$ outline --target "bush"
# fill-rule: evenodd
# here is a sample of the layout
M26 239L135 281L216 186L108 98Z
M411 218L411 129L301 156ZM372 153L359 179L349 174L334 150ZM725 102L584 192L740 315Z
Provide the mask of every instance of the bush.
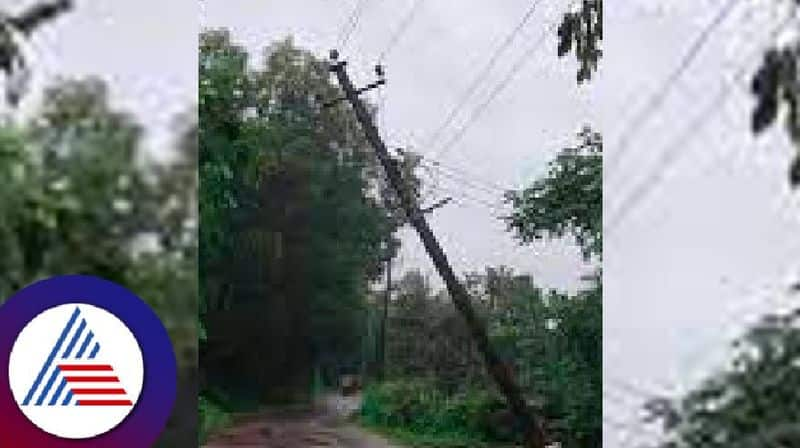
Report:
M436 440L436 446L476 446L475 443L493 441L509 441L515 435L503 430L494 423L496 414L506 409L504 403L497 395L481 390L467 390L451 395L447 395L436 388L434 382L423 380L397 380L369 386L364 392L361 413L362 422L368 426L386 429L417 446L428 446L422 440ZM467 445L462 445L466 441L471 443Z
M200 443L204 443L209 434L221 428L228 426L231 422L231 418L227 411L220 405L205 395L199 397L198 409L199 419L199 433Z

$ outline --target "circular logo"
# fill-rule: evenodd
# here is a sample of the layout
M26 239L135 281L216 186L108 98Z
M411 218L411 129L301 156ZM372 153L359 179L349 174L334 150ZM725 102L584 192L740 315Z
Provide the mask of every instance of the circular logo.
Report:
M0 307L0 364L7 367L6 381L0 383L0 446L73 447L151 447L164 427L174 405L176 385L176 361L169 338L159 319L143 301L121 286L95 277L75 275L53 278L32 284L16 294Z
M108 432L124 420L138 401L143 383L144 370L141 352L135 337L119 319L103 309L88 304L64 304L47 310L36 317L22 330L12 349L9 362L9 380L11 389L18 406L28 419L44 431L63 438L76 439L90 438Z

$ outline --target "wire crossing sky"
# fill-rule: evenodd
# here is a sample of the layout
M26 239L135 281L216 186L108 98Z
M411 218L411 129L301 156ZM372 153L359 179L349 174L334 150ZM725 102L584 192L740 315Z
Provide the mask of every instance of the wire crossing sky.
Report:
M443 165L470 172L469 176L450 171L450 176L438 175L438 189L432 188L438 196L452 196L454 201L430 215L430 222L458 272L484 269L488 265L506 265L532 275L546 287L575 288L590 268L584 265L579 252L569 241L520 246L507 231L505 223L496 217L501 214L503 194L499 189L492 194L474 185L486 183L508 186L524 185L545 171L546 164L561 148L553 141L577 142L577 132L591 119L591 87L580 89L574 83L574 62L557 58L554 35L526 70L521 70L469 131ZM374 80L373 68L386 48L391 48L386 67L387 85L366 98L381 103L381 133L390 147L401 147L422 153L425 163L435 148L421 144L443 121L503 41L518 26L521 30L480 86L488 91L496 87L543 33L547 24L556 23L566 6L539 0L534 13L531 0L514 0L500 4L475 1L456 4L426 1L417 4L405 1L399 10L385 2L370 2L359 17L358 26L349 39L348 50L342 54L357 85L362 86ZM246 47L258 64L263 47L274 41L292 36L295 42L324 59L353 10L354 1L345 9L321 0L295 4L275 1L269 5L242 0L205 2L203 26L230 28L233 38ZM437 285L438 280L420 242L408 228L399 233L404 243L401 255L404 263L397 263L397 276L410 268L420 268ZM464 110L471 111L486 99L478 97L465 102ZM392 46L398 29L403 31L398 43ZM270 16L270 27L264 27L262 18ZM412 13L408 26L403 22ZM532 127L531 116L538 117ZM527 12L526 24L520 26Z
M604 380L616 379L611 389L618 392L604 403L604 413L625 426L606 426L604 446L637 446L655 439L657 431L650 435L629 428L652 429L641 422L644 398L657 394L678 395L730 360L729 343L764 313L789 305L788 282L799 269L800 249L796 236L798 200L789 191L785 181L786 165L792 150L780 128L764 139L755 139L750 133L751 97L741 86L755 70L765 37L772 39L782 17L769 9L746 5L730 14L747 17L746 21L723 20L706 39L702 50L672 91L649 116L650 126L642 127L630 141L625 163L604 186L605 234L604 281ZM607 12L606 77L599 89L603 129L624 129L630 122L629 105L662 90L659 82L680 67L687 50L674 42L684 42L686 36L699 36L720 12L720 7L685 1L671 2L672 10L650 15ZM612 144L604 148L610 159L620 158L623 147Z

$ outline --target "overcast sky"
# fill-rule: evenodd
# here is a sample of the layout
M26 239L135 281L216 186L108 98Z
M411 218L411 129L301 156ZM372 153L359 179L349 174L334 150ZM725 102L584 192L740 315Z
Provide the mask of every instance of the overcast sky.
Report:
M185 111L197 101L197 40L198 12L196 0L172 0L168 1L146 0L73 0L76 6L74 11L45 26L35 34L31 44L26 50L34 71L34 92L59 77L79 77L95 75L103 78L109 82L113 103L135 113L148 130L148 147L157 151L171 135L175 115ZM0 0L0 8L15 13L35 4L37 0ZM41 99L35 93L24 102L24 109L30 111Z
M487 97L524 51L533 46L543 33L544 23L552 23L558 14L545 1L526 27L454 124L443 133L438 145L426 146L432 133L442 122L493 52L529 6L528 0L500 2L459 2L423 1L414 20L385 60L388 84L381 92L373 92L369 99L384 104L381 122L385 139L390 147L405 146L430 156L452 137L474 108ZM555 57L554 34L550 36L508 87L442 159L442 164L469 172L471 177L512 188L540 173L563 141L572 142L583 123L592 123L591 88L578 89L574 80L574 64ZM484 202L500 203L502 193L473 187L465 193L456 192L460 203L453 203L431 215L430 223L457 270L483 270L486 266L504 264L534 275L543 285L558 287L575 286L581 264L576 250L568 243L519 247ZM207 27L229 27L236 41L245 45L257 60L264 46L292 35L296 43L323 57L335 46L355 2L215 0L206 1L201 21ZM390 36L413 2L367 1L359 21L342 53L356 82L362 85L372 81L372 69L390 40ZM408 228L403 234L403 250L397 262L397 273L416 266L435 277L433 268L415 234ZM454 190L454 181L441 174L439 188L430 197L430 203Z
M657 115L630 137L630 147L616 172L605 172L604 214L607 227L625 198L643 178L657 181L654 188L616 226L605 228L604 342L606 417L625 424L635 418L638 391L673 393L693 384L728 359L727 342L763 313L790 302L785 290L791 278L800 274L800 241L797 237L800 200L788 188L788 166L792 152L781 125L756 141L748 132L752 100L745 90L780 11L742 0L726 21L716 30ZM630 9L606 10L606 41L605 78L599 86L599 113L605 130L607 160L615 158L621 133L647 97L660 87L706 24L718 13L724 1L670 1L670 8L658 7L654 2L629 0ZM648 438L646 431L606 427L606 447L627 447ZM725 106L707 114L707 104L738 71L748 74L735 84ZM693 127L689 140L676 140L698 115L706 115L705 128ZM667 151L676 156L665 166L661 155ZM651 178L654 163L660 174Z
M784 291L791 274L799 273L800 239L796 238L799 200L789 192L786 173L791 150L781 128L756 141L747 133L751 101L740 81L726 103L684 142L672 143L743 63L750 74L761 52L757 45L777 19L770 8L755 9L743 0L711 38L671 95L648 124L629 135L630 147L616 172L606 172L604 209L606 224L643 178L654 186L613 228L606 228L604 333L607 425L605 447L627 447L649 439L647 429L635 424L642 393L675 393L694 383L727 359L726 343L761 313L788 301ZM676 67L692 41L719 10L722 1L661 1L627 0L605 12L606 52L601 73L589 87L577 88L572 63L555 58L552 35L442 161L502 186L519 186L541 174L547 161L585 123L596 125L604 133L606 158L615 158L621 133L638 109ZM508 31L517 23L529 4L526 0L446 2L424 1L413 22L386 60L388 85L385 89L383 131L390 146L410 146L430 156L441 146L423 146ZM459 271L503 263L533 274L540 283L553 286L574 285L582 264L568 243L519 248L485 206L451 205L435 213L431 224ZM235 39L256 54L268 43L292 34L297 43L323 56L333 45L355 2L207 0L201 21L205 26L230 28ZM370 70L413 0L404 2L368 1L343 55L355 79L363 84L371 80ZM445 142L515 62L516 57L530 47L562 11L546 0L461 116L445 133ZM431 272L431 267L413 235L405 235L401 267L419 266ZM467 194L486 200L498 199L470 188ZM677 155L666 166L662 161L666 151ZM649 174L655 163L659 174Z
M711 115L703 130L676 147L680 156L670 169L661 169L655 188L613 228L606 229L604 334L607 418L621 424L631 423L639 403L631 387L652 392L680 390L725 360L724 343L762 312L787 301L782 292L791 274L799 273L800 241L797 237L799 199L788 191L786 171L791 151L784 135L775 131L756 142L747 134L750 99L738 86L724 108ZM620 133L639 107L676 66L693 39L721 6L719 1L671 0L669 9L644 0L628 0L605 12L606 50L601 73L589 87L576 87L572 62L555 58L552 34L441 162L502 186L519 186L541 174L549 158L587 122L604 133L606 157L613 158ZM30 49L39 85L60 75L100 75L110 82L114 100L137 113L157 143L169 133L172 116L196 101L196 1L77 0L78 10L37 35ZM415 20L385 61L389 83L385 89L383 131L390 146L409 146L432 156L473 110L562 11L546 0L464 111L435 146L425 144L496 47L529 6L527 0L449 2L424 0ZM631 149L621 160L619 172L606 172L605 211L606 221L664 153L668 145L710 100L722 79L743 63L756 66L757 46L775 20L765 8L751 18L744 0L709 42L654 120L630 137ZM535 276L541 284L557 287L574 286L583 264L569 243L518 247L487 207L456 193L463 203L439 209L430 221L458 271L505 263ZM293 35L297 43L323 56L335 43L354 1L207 0L200 21L204 26L227 27L254 55L272 41ZM371 68L413 0L401 2L369 0L343 54L360 84L371 81ZM433 271L414 235L405 235L400 267ZM642 430L621 430L608 426L605 446L623 448L647 437ZM486 202L500 198L470 187L466 194ZM32 2L1 0L0 5L16 10ZM454 188L442 178L442 190Z

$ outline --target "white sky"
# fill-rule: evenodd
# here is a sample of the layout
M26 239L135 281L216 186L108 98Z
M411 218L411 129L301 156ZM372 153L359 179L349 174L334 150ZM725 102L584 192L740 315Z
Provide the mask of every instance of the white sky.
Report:
M604 190L604 213L607 225L624 197L653 170L653 165L667 149L679 155L669 169L660 169L662 182L615 228L605 228L604 301L605 416L620 424L633 422L640 399L630 388L653 392L673 393L695 383L726 360L726 342L743 332L746 323L790 300L785 291L791 276L800 273L800 241L797 237L799 196L790 194L787 176L791 150L781 126L756 141L748 132L752 101L746 89L762 54L760 47L776 23L773 10L758 2L739 1L740 5L713 35L656 117L636 133L617 173L606 171ZM672 1L670 10L642 1L629 1L630 9L608 10L605 19L607 57L605 61L606 77L599 89L607 158L613 158L620 133L637 109L674 69L696 36L722 6L723 1ZM729 79L742 65L747 76L738 84L725 107L711 114L704 129L695 129L692 139L678 144L671 143L712 100L724 79ZM649 438L646 429L622 430L606 426L604 447L630 447Z
M422 146L441 123L493 51L530 5L527 0L516 0L499 3L424 1L413 22L385 61L388 83L382 92L372 92L369 97L377 102L382 94L385 114L381 120L385 139L390 147L406 146L430 156L434 151ZM579 89L574 80L574 67L570 60L558 60L555 55L555 37L551 31L546 44L465 135L462 141L446 154L441 162L502 186L516 186L542 172L544 166L564 141L571 142L585 121L591 123L591 87ZM520 247L486 206L467 198L468 203L453 203L435 212L429 221L457 271L482 270L488 265L504 264L533 275L541 285L557 287L574 287L582 269L577 250L569 244L557 243ZM233 0L205 0L201 22L205 27L229 27L235 40L246 47L257 60L264 46L291 35L297 44L325 57L336 43L355 2L308 1L304 2ZM390 35L414 2L374 1L369 1L343 53L355 81L361 85L373 81L372 68L390 40ZM502 79L519 56L540 38L544 22L552 23L559 14L544 1L527 26L455 123L459 125ZM409 228L402 235L404 248L397 262L397 274L415 266L430 274L435 283L441 284L416 235ZM472 188L466 193L482 202L499 202L501 195ZM430 204L454 188L452 181L441 175L440 195L432 197ZM443 134L440 145L452 136L458 127L452 126Z
M799 199L789 192L786 173L791 149L779 128L756 142L747 132L751 101L740 87L724 108L711 116L705 129L677 148L681 156L647 198L613 229L606 229L605 260L604 348L608 419L630 424L639 403L626 384L652 392L680 390L725 360L725 343L760 313L788 300L781 292L791 275L799 272L800 241L797 237ZM720 1L673 0L668 9L646 0L629 0L605 13L606 38L602 74L588 87L576 88L572 62L555 58L553 36L442 161L500 185L517 186L538 176L555 151L587 122L604 132L606 156L613 158L623 125L677 64L690 43L721 5ZM31 50L38 84L60 75L100 75L110 81L114 100L136 112L151 132L153 147L170 133L172 116L197 101L197 1L77 0L78 10L36 35ZM383 129L390 146L411 146L429 156L433 150L422 146L526 7L527 0L448 2L428 0L387 60ZM743 63L756 67L755 46L775 21L763 6L756 17L745 17L747 1L718 29L655 119L631 138L632 149L622 161L620 173L606 173L605 212L607 220L638 181L647 175L668 144L711 98L722 79ZM575 250L565 243L519 248L483 205L453 205L436 212L430 222L458 271L503 263L533 274L542 285L573 286L582 266ZM210 27L226 26L255 56L268 43L292 34L300 45L326 55L354 2L238 0L207 0L199 22ZM370 0L345 52L354 78L361 84L371 81L371 67L413 0L398 2ZM561 7L547 0L468 106L467 115L505 74L514 61L559 14ZM414 235L405 235L400 270L416 266L433 271ZM605 446L625 448L647 436L606 426ZM0 6L15 10L32 2L0 0ZM486 200L497 200L477 189L468 193ZM458 127L448 128L444 142Z
M27 51L34 72L33 91L61 76L78 77L97 75L108 81L114 103L135 113L148 130L147 145L150 150L160 151L166 139L171 139L175 115L185 111L197 102L197 45L198 9L196 0L172 0L168 1L146 0L74 0L76 6L73 12L62 16L36 33ZM0 8L6 11L17 12L35 3L35 0L0 0ZM29 112L41 99L33 94L22 106Z
M653 393L674 392L692 384L725 359L726 343L762 312L788 300L783 292L790 274L799 272L800 241L796 238L798 199L789 193L786 173L791 149L778 129L756 142L748 133L750 100L740 87L723 109L714 113L704 130L679 147L680 158L644 200L614 229L607 229L604 270L605 280L604 339L607 419L625 425L635 423L641 399L629 391L634 388ZM721 2L677 0L667 4L629 0L606 11L603 72L590 87L576 88L572 63L555 58L552 37L443 161L501 185L518 185L537 176L562 142L569 141L583 123L595 124L604 133L606 156L612 158L623 125L671 72L703 25L711 20ZM440 2L426 0L413 23L386 62L389 83L385 91L384 133L390 146L409 145L430 156L432 148L420 147L441 122L493 50L526 9L528 1L484 2ZM775 20L761 4L760 13L748 18L745 9L737 9L712 38L653 121L631 137L632 150L623 158L620 173L606 173L604 206L607 220L684 127L713 97L724 75L729 76L742 61L755 68L758 50L753 47ZM430 221L459 271L503 263L534 274L540 283L556 286L573 285L581 266L574 251L562 243L520 248L482 206L450 206L438 211ZM324 57L337 40L337 34L355 2L289 1L208 0L201 20L205 26L231 28L234 37L254 54L273 40L293 35L297 43ZM369 1L344 55L357 82L371 82L371 68L413 0L399 2ZM504 75L515 59L559 14L554 2L544 1L520 39L487 80L488 87L468 103L467 114ZM627 447L650 438L645 427L632 430L606 426L605 447ZM417 266L433 271L418 243L409 231L401 259L402 268ZM477 190L468 194L489 199Z

